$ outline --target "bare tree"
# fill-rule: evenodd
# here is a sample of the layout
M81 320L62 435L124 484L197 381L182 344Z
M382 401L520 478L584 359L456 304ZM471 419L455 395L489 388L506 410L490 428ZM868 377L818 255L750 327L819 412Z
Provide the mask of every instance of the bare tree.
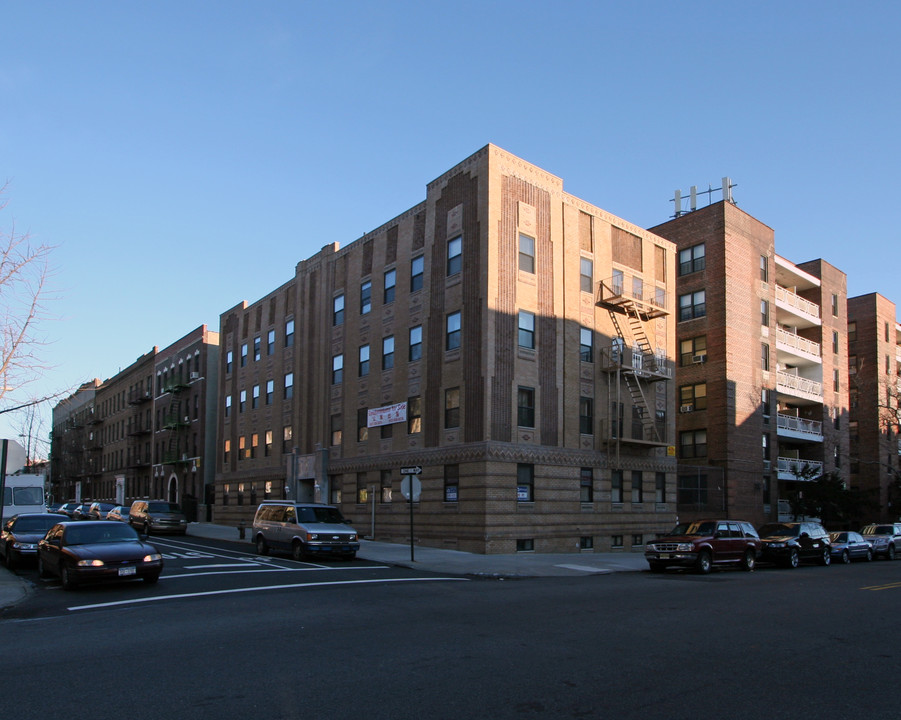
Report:
M47 291L47 282L50 274L49 257L53 246L32 242L30 234L18 232L12 220L6 230L0 223L0 400L10 393L17 393L43 375L47 368L41 361L39 349L47 343L38 333L39 322L46 316L42 302ZM0 213L6 209L8 203L4 198L7 188L6 184L0 190Z

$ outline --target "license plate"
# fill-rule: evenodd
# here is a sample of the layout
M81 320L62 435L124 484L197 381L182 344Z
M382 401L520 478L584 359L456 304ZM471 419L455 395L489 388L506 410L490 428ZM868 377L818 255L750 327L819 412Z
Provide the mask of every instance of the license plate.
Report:
M118 570L118 576L128 576L136 574L136 567L132 566L126 567L120 567Z
M671 557L672 556L668 553L661 553L659 556L659 558L663 559L667 559Z

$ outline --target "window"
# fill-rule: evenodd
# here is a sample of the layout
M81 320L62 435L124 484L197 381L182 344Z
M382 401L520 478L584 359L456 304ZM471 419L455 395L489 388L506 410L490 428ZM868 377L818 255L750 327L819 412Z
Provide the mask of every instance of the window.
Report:
M706 335L680 341L680 365L685 366L690 365L696 362L702 362L706 360L707 350Z
M519 239L519 270L531 274L535 274L535 239L527 235L520 234Z
M579 544L580 550L589 550L593 549L594 545L593 541L593 537L589 536L580 536Z
M517 538L516 541L516 552L534 552L534 539L530 538L526 539L521 539Z
M593 472L591 467L582 467L580 470L580 502L585 503L589 503L593 502Z
M686 431L680 433L680 457L684 459L697 458L702 458L707 456L707 436L706 429Z
M383 338L382 359L382 370L388 370L394 367L394 336L390 336Z
M836 393L840 391L840 387L839 370L834 368L833 373L833 389Z
M763 433L761 437L762 437L762 456L764 460L770 460L770 439L768 433Z
M591 329L582 327L580 330L580 360L583 362L593 362L593 332Z
M267 336L267 354L271 356L274 352L276 336L275 330L269 330Z
M769 359L769 345L766 343L761 343L761 366L763 371L768 371L770 362Z
M247 361L248 351L248 347L247 343L243 343L240 348L240 366L245 368Z
M333 446L337 446L341 445L343 436L342 414L335 414L330 416L330 444Z
M409 328L409 360L411 362L420 360L422 355L422 325Z
M252 408L255 409L259 407L260 395L260 385L254 385L252 389Z
M611 470L611 502L615 504L621 504L623 501L623 470Z
M458 428L460 425L460 391L459 387L445 389L445 428Z
M293 396L293 385L294 373L286 373L284 380L284 399L291 399Z
M685 275L705 269L705 244L703 243L679 251L679 276Z
M832 344L833 354L839 354L839 335L837 331L832 331Z
M459 348L461 343L461 313L457 311L448 314L446 318L446 350L450 351Z
M593 262L590 258L580 258L580 291L589 293L593 292Z
M666 502L666 474L663 472L657 472L655 475L655 501L662 504Z
M283 427L283 437L282 454L290 452L293 448L293 430L292 426L288 425Z
M233 351L228 351L226 354L226 373L231 373L233 364Z
M248 451L246 447L246 441L245 436L240 436L238 439L238 461L242 461L245 457L245 455Z
M363 442L368 440L368 408L360 408L357 412L357 438L358 442Z
M831 296L831 307L833 317L838 317L839 311L839 300L838 295L833 293Z
M363 377L368 376L370 363L370 346L367 344L359 346L359 355L358 376Z
M594 421L593 412L593 399L588 397L580 397L579 406L579 422L580 434L587 435L593 435L593 425Z
M768 422L771 414L771 410L772 394L770 389L766 388L762 388L761 393L761 406L763 418L765 423Z
M424 269L424 257L420 255L412 259L411 266L410 291L415 292L422 289L423 285Z
M408 434L417 434L421 432L422 426L422 405L421 396L408 397Z
M338 326L342 325L344 321L345 305L345 296L341 294L333 298L333 326Z
M517 423L519 427L535 428L535 421L534 388L520 386L518 389Z
M857 327L856 322L852 321L848 323L848 341L853 342L857 340Z
M361 284L360 309L360 314L363 315L370 313L372 306L372 285L371 281L366 281Z
M519 329L518 332L518 343L519 347L530 349L535 349L535 314L525 311L519 311L518 320Z
M458 236L449 240L447 246L447 277L460 273L462 269L462 236Z
M285 328L285 347L293 347L294 341L294 319L290 319L286 321Z
M396 278L396 270L392 269L384 273L384 304L388 304L393 302L395 298Z
M706 383L693 384L680 387L680 411L686 412L707 409Z
M250 458L252 459L256 458L258 445L259 445L259 437L257 433L252 433L251 437Z
M266 405L271 405L273 400L274 392L274 380L268 380L266 384Z
M239 394L239 413L243 413L245 409L246 403L246 399L247 395L246 390L241 390Z
M225 399L225 417L229 417L231 413L232 401L232 396L228 395Z
M254 354L254 362L259 361L261 357L261 337L255 337L253 342L254 348L253 350Z
M358 504L366 504L369 500L369 494L367 482L367 476L365 472L361 472L356 474L356 489L357 487L356 498Z
M457 502L459 498L459 465L455 464L444 465L444 502Z
M639 504L643 503L643 475L642 471L632 471L631 476L632 480L631 484L632 498L631 500L633 504Z
M534 465L521 463L517 465L517 502L534 502Z
M333 356L332 371L332 384L334 385L341 384L343 380L343 354Z
M266 430L264 437L264 456L268 457L271 453L273 441L273 434L272 430Z
M701 290L691 293L684 294L679 296L679 321L683 321L706 316L706 304L705 291Z
M761 308L761 322L762 326L769 326L769 303L765 300L761 300L760 306Z
M230 461L231 442L230 440L224 440L223 463L226 464Z
M764 283L768 282L768 258L764 255L760 255L760 278Z
M382 470L380 473L380 503L392 503L392 479L390 470Z

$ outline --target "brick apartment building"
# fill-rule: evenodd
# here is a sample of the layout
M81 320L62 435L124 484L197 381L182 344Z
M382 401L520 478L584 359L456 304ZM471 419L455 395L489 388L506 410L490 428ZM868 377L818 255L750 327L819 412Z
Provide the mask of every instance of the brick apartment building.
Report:
M63 502L75 497L75 490L78 483L99 475L102 464L102 449L95 407L96 391L101 382L98 378L81 385L74 393L57 404L52 413L51 451L50 458L50 501Z
M425 201L343 248L334 243L297 265L293 279L252 305L242 303L221 315L219 444L215 517L218 522L250 521L257 501L286 494L338 504L365 535L402 542L410 536L408 508L400 492L402 467L421 466L422 494L416 506L415 537L420 544L487 553L588 551L633 547L672 525L675 517L675 460L670 449L674 442L675 247L669 242L564 192L560 179L490 144L427 185Z
M851 487L863 490L878 511L877 520L898 520L901 500L898 483L901 473L899 434L899 382L901 378L901 327L896 319L896 305L877 293L848 298L848 329L850 391L849 414Z
M726 200L680 216L650 230L675 242L678 249L677 309L678 405L677 425L679 466L678 510L681 519L721 513L758 522L787 517L789 493L803 491L804 483L835 470L846 482L849 476L846 276L823 260L795 264L776 254L773 230Z

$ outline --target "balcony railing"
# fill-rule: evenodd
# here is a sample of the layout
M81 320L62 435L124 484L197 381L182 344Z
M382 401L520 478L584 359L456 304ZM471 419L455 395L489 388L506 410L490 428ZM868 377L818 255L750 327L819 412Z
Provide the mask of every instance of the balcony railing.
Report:
M783 303L805 315L820 319L820 309L818 305L805 299L785 288L777 285L775 289L775 297L777 301Z
M812 355L818 358L821 358L821 348L820 344L802 337L794 333L787 331L782 328L777 328L777 342L795 349L808 355Z
M810 420L783 414L777 414L777 428L791 431L807 435L822 437L822 421Z
M777 371L777 390L780 386L790 394L803 396L822 400L823 394L823 386L821 382L813 380L781 371Z
M817 479L822 475L823 467L823 462L803 459L778 457L778 470L781 479L790 479L806 481L811 481Z

